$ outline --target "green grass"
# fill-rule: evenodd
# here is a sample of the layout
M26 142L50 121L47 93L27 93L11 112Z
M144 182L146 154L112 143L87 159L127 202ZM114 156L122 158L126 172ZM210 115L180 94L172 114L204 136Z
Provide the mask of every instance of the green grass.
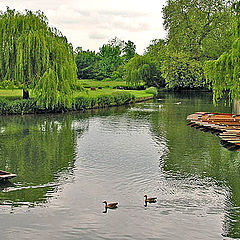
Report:
M86 92L81 92L75 91L74 97L87 96L93 97L97 97L101 95L110 95L115 92L123 91L132 93L136 98L137 99L141 98L152 97L153 95L153 93L149 92L146 91L148 90L126 90L112 89L115 88L118 86L121 87L127 87L127 85L126 81L106 81L102 80L102 81L92 79L81 79L83 80L78 80L78 84L79 82L86 90ZM90 90L91 86L92 88L96 88L96 90ZM102 87L102 89L97 89L100 87Z
M21 99L23 95L21 94L23 94L22 91L23 93L22 89L0 89L0 98L13 99L13 100L16 99Z
M104 88L102 89L90 90L91 89L84 91L86 92L81 92L75 91L74 96L75 97L88 96L93 97L97 97L101 95L110 95L116 92L128 92L132 94L136 97L136 99L148 97L152 97L154 95L151 93L147 93L147 90L122 90L116 89Z
M134 95L136 99L151 97L153 96L153 92L146 90L124 90L116 89L117 86L126 87L127 85L125 81L106 81L92 80L86 79L84 80L78 80L78 83L80 83L84 86L85 90L86 91L77 91L77 89L74 93L74 97L90 97L97 98L98 96L105 95L112 95L113 93L120 92L125 91L123 92L128 92ZM0 98L4 98L10 100L22 99L22 89L0 89ZM91 87L96 88L96 90L92 90L90 89ZM102 87L102 90L97 88Z
M78 81L83 87L88 88L94 87L96 88L100 87L105 88L113 88L118 86L121 87L126 87L127 85L126 81L106 81L102 80L102 81L97 80L85 79L81 79L83 80L78 80Z
M148 97L152 97L155 95L151 93L146 92L148 91L146 90L123 90L131 93L136 97L134 98L139 99Z

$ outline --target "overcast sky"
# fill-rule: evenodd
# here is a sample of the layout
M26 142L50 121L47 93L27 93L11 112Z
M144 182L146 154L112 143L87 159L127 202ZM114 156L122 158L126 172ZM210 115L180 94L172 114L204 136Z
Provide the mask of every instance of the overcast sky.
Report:
M36 10L42 10L49 19L49 24L57 28L65 35L75 48L79 46L86 50L88 49L98 51L100 47L110 39L115 37L115 36L125 41L130 40L136 44L138 53L142 54L144 49L148 46L151 40L165 37L166 33L163 28L162 8L166 1L167 0L0 0L0 10L6 11L6 6L21 11L25 9Z

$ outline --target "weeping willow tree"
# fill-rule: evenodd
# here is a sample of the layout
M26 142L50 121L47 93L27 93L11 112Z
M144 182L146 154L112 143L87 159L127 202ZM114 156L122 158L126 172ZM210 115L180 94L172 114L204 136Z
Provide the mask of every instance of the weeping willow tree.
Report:
M137 55L132 58L129 61L124 67L125 69L125 79L129 86L137 87L140 86L143 81L146 85L151 86L160 87L161 78L160 73L156 67L156 64L147 56L141 56Z
M72 100L72 91L71 87L76 79L76 65L74 59L73 49L61 32L54 28L50 28L46 17L41 11L35 12L26 10L23 14L14 10L7 9L8 11L0 13L0 81L7 81L15 85L22 85L23 89L23 97L28 99L30 88L33 96L42 107L47 108L53 108L62 105L67 106L71 106Z
M240 99L240 1L233 4L233 8L235 12L234 33L234 37L235 39L230 50L224 53L216 60L208 61L205 63L204 70L206 76L207 82L211 85L214 94L213 98L214 104L223 97L224 93L228 93L230 102L235 99Z

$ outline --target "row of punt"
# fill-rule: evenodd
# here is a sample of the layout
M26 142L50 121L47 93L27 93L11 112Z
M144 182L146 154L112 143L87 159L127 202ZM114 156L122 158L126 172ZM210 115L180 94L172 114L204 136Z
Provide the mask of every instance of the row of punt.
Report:
M192 127L194 127L201 130L205 132L210 132L215 134L219 136L221 140L222 145L230 150L239 150L240 148L240 115L236 114L217 113L201 112L197 112L193 114L192 114L187 117L188 125Z

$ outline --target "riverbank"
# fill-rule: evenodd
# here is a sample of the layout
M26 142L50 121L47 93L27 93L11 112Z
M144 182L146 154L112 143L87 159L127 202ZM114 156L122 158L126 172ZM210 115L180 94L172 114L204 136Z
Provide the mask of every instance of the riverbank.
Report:
M148 90L129 90L107 89L95 89L87 91L79 92L75 92L72 106L69 108L59 105L52 109L47 109L43 106L39 106L36 101L32 98L28 99L20 99L21 97L19 90L3 90L5 91L0 90L0 96L1 96L1 91L4 93L4 97L1 97L0 98L0 115L9 115L14 114L18 115L29 114L55 113L73 111L78 111L87 109L102 108L107 107L118 106L148 100L154 98L154 93ZM6 94L9 91L10 94Z

